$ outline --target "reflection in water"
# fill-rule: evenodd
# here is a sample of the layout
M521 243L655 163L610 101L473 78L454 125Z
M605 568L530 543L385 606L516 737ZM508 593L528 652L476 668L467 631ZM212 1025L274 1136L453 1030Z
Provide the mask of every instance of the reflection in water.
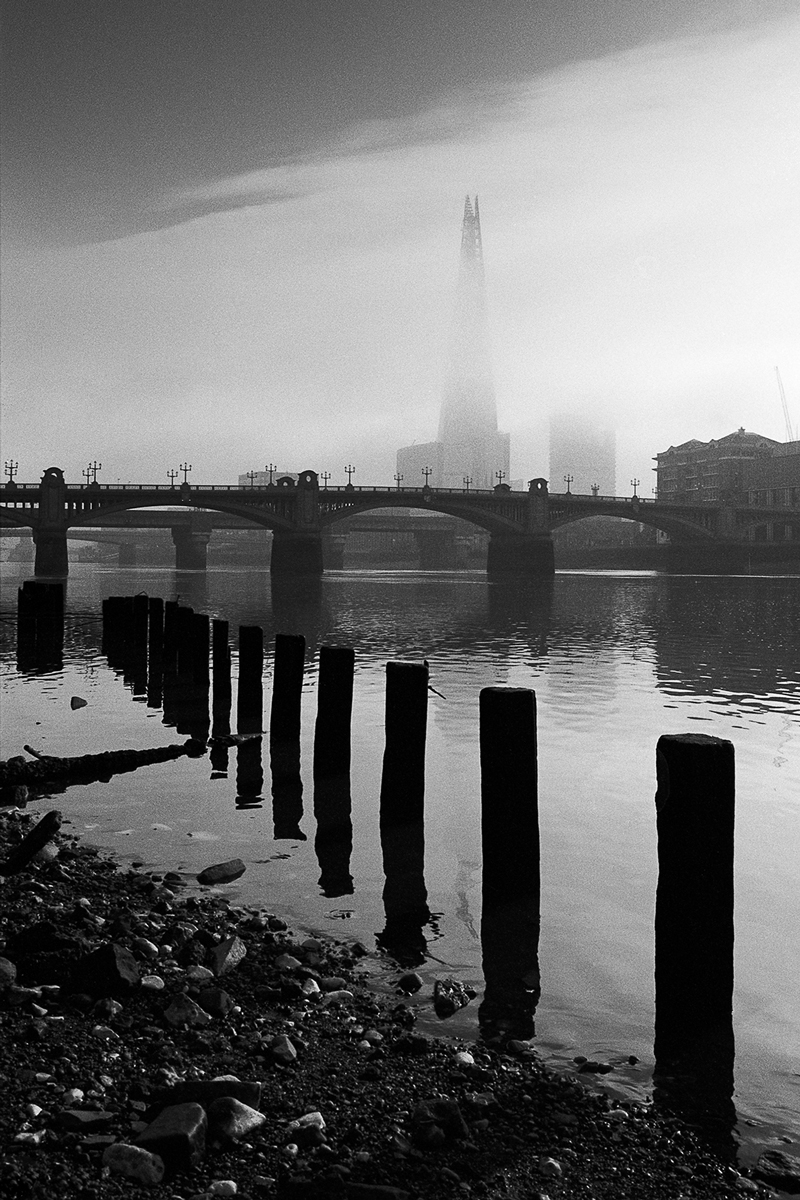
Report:
M304 634L309 649L302 746L308 778L314 662L318 645L352 645L357 653L352 787L315 787L311 846L293 848L287 901L309 926L326 928L326 895L359 893L352 915L353 935L366 941L381 922L377 855L383 851L385 928L379 941L418 964L431 957L428 886L447 909L436 950L446 964L480 970L474 939L456 915L455 861L477 861L477 838L460 811L475 819L476 706L479 687L501 681L536 687L540 699L543 833L546 837L542 952L548 975L536 1018L540 1041L600 1055L608 1044L648 1058L647 1033L652 1024L652 888L655 852L650 808L652 748L660 734L703 719L742 746L749 795L742 787L737 846L737 901L740 913L737 988L737 1091L784 1122L795 1107L788 1080L796 968L785 959L786 932L798 924L788 849L797 836L797 721L800 711L800 590L796 579L562 574L544 585L489 583L478 575L337 573L311 585L271 585L267 572L100 572L77 565L70 579L62 679L52 681L113 702L119 684L98 668L100 599L143 590L242 625L261 625L269 645L277 632ZM427 857L421 821L405 835L364 819L375 808L382 671L388 659L425 659L431 661L435 731L428 748ZM659 1102L690 1114L693 1100L730 1130L733 1048L730 1031L669 1047L658 1032L655 1084ZM524 906L494 909L485 904L481 932L487 1007L496 994L508 1009L522 1001L521 1031L536 978L520 970L520 948L533 943L534 914ZM275 830L298 836L303 794L274 797ZM32 681L15 675L9 686L26 700L24 720L9 722L8 743L21 744L34 715ZM5 603L5 661L13 666L17 575ZM49 730L79 748L80 728L50 705ZM75 796L76 812L115 829L91 797ZM212 747L213 773L228 769L229 750L221 743ZM183 800L178 770L163 779L175 805ZM219 713L214 699L214 732L226 733L232 720ZM168 860L180 845L164 834L159 852ZM141 731L144 704L132 707L131 730ZM116 746L121 722L97 728ZM158 672L148 670L147 696L156 702ZM128 661L112 651L113 664L132 682ZM182 720L180 699L170 696L164 707ZM114 819L133 824L121 804ZM255 868L242 887L258 887Z
M735 1127L736 1112L733 1100L735 1042L731 1020L703 1030L702 1036L685 1029L678 1037L661 1035L657 1023L654 1049L655 1063L653 1078L655 1105L666 1112L678 1116L682 1122L699 1129L722 1157L734 1160L736 1153Z
M264 778L262 759L262 737L252 737L237 745L236 790L236 808L261 807Z
M317 825L314 846L320 869L319 885L324 896L331 898L355 893L350 867L353 840L351 788L349 775L317 777L314 784L314 814Z

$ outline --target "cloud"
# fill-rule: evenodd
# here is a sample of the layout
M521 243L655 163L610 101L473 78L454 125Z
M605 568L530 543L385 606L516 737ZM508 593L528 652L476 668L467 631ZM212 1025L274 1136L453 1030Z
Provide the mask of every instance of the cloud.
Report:
M561 68L521 84L454 94L415 119L358 126L314 157L155 197L142 219L150 230L124 239L13 258L4 276L8 453L31 459L30 473L65 454L78 470L86 453L116 459L125 477L156 477L188 453L198 478L226 480L263 461L333 470L357 455L361 481L390 481L397 445L435 436L458 255L460 214L465 191L480 193L500 425L514 433L512 474L546 473L546 425L551 410L581 406L618 422L621 480L648 469L650 456L671 442L722 435L741 424L781 438L782 419L773 370L778 362L796 421L800 412L800 367L796 333L800 311L800 251L797 226L800 20L792 18L746 31L671 41ZM64 414L45 454L38 412Z

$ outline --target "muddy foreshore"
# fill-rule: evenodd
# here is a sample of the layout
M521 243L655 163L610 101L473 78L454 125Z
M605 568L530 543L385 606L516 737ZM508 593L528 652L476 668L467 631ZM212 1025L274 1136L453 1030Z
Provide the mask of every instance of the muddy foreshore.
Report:
M783 1195L780 1160L751 1176L716 1158L694 1133L645 1104L617 1103L541 1065L532 1043L460 1043L415 1032L416 995L379 996L370 988L361 945L292 935L278 915L230 906L220 888L188 892L179 877L127 870L70 834L68 823L28 867L0 878L0 1192L6 1199L123 1197L146 1192L158 1200L221 1196L362 1200L433 1200L471 1196L495 1200L713 1200L724 1197ZM7 862L36 818L14 807L0 811L0 860Z

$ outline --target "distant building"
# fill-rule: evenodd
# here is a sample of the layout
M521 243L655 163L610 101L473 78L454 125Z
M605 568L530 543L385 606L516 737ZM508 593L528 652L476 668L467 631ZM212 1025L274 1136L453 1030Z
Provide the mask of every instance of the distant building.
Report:
M238 486L245 487L265 487L283 478L290 478L296 483L298 479L298 473L292 472L279 471L276 469L271 472L265 471L254 471L239 475L237 480Z
M464 208L459 274L448 371L441 410L437 440L401 448L397 454L397 471L406 487L422 486L426 481L433 487L488 489L503 481L509 482L510 456L510 435L498 432L496 404L492 378L486 317L486 298L479 210L477 196L473 207L468 196Z
M708 442L693 439L655 455L658 499L686 502L712 502L728 498L747 498L749 503L768 505L800 505L800 441L782 443L740 427L736 432Z
M565 413L552 418L550 424L549 469L549 489L552 494L568 490L574 493L588 495L596 488L599 495L616 495L616 448L614 432L595 421L588 415Z

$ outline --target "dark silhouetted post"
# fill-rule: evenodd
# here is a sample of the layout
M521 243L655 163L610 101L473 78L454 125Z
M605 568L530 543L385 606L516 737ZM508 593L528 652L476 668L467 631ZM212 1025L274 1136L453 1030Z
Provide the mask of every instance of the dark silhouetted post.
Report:
M491 687L480 692L480 739L482 834L482 887L483 901L481 931L485 993L478 1018L484 1032L513 1032L516 1036L529 1037L535 1032L533 1018L540 995L538 952L540 925L540 856L538 806L536 707L535 694L531 689Z
M351 758L351 725L355 652L352 648L321 646L319 656L318 702L314 742L314 779L349 775Z
M428 662L387 662L386 680L385 746L380 797L380 830L385 882L383 893L386 927L377 940L383 948L405 965L413 965L423 961L425 949L424 926L430 919L424 875L424 806L428 679Z
M655 1099L660 1105L704 1126L720 1151L733 1155L732 1129L736 1118L732 1099L734 1044L732 1028L735 774L734 747L729 741L705 735L688 734L660 736L656 753L657 790L656 805L659 871L655 911Z
M177 601L166 601L164 605L163 645L163 663L164 671L175 671L177 664L178 642L178 613L179 605Z
M305 651L305 638L301 635L276 634L275 641L273 688L270 722L270 741L274 743L299 742L301 727L301 704Z
M162 701L163 649L164 615L164 603L162 599L157 597L150 597L148 604L148 655L147 700L148 707L160 708Z
M263 716L263 697L262 684L263 662L263 630L257 626L239 626L238 692L237 697L237 727L240 733L252 733L261 732Z

